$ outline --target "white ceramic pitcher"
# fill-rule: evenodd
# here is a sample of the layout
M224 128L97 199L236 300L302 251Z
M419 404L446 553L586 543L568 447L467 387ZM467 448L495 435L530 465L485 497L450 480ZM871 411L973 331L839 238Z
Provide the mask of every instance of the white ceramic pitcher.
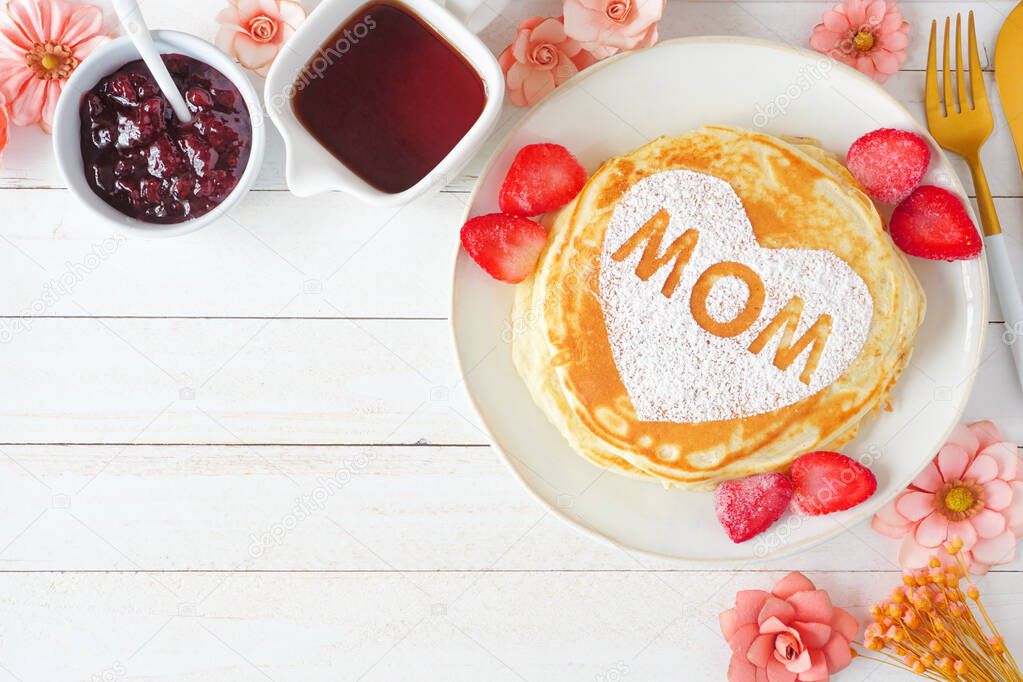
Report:
M359 10L367 6L367 0L324 0L300 27L276 59L266 79L265 101L269 115L281 133L286 147L286 179L292 194L304 197L331 191L343 191L371 204L386 206L403 205L454 176L473 156L496 124L504 94L504 78L495 56L474 33L496 16L506 0L447 0L447 9L433 0L401 0L400 4L418 16L461 55L477 72L485 86L486 102L480 117L468 132L431 173L410 188L400 193L386 193L372 186L338 160L311 135L297 118L292 107L292 101L300 75L330 37Z

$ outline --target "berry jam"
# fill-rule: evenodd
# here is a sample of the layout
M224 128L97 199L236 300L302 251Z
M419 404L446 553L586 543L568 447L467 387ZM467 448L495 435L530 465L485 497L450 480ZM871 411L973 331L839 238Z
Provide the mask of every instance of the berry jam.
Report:
M83 97L81 108L81 149L88 182L94 192L122 214L150 223L165 224L179 223L202 216L216 207L234 190L247 165L253 138L249 111L240 92L223 74L206 64L180 54L169 54L162 57L194 116L191 124L182 124L141 60L130 63L103 79Z
M295 82L292 106L297 118L315 139L351 170L379 190L396 194L412 187L434 170L480 118L486 103L486 90L481 77L462 55L419 18L400 6L381 2L365 5L322 46Z

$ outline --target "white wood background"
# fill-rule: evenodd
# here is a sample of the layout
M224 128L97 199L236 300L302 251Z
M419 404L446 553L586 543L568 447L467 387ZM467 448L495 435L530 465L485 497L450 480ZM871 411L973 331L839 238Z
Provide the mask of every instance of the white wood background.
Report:
M442 192L400 210L373 210L339 194L300 201L284 191L281 145L274 134L258 189L223 222L197 234L168 241L145 241L112 234L83 215L61 186L44 135L15 128L0 177L0 588L0 680L530 680L723 680L729 654L715 623L737 589L768 586L787 570L803 570L858 616L898 578L895 542L878 537L865 524L796 558L717 571L648 558L596 543L561 524L532 500L491 452L462 391L447 337L449 278L462 209L486 152ZM804 45L827 2L670 2L661 35L738 34ZM886 87L920 116L929 19L973 8L988 65L996 33L1012 2L902 2L913 31L911 58ZM994 417L1012 438L1023 441L1023 400L999 326L992 327L968 417ZM998 129L983 154L1019 272L1023 272L1023 180L999 109ZM1023 589L1020 562L993 572L982 582L1012 647L1023 652ZM143 4L151 25L212 37L221 0L150 0ZM555 0L514 1L483 35L492 49L501 50L525 15L557 13ZM852 681L912 679L861 660L839 678ZM504 130L522 114L509 108Z

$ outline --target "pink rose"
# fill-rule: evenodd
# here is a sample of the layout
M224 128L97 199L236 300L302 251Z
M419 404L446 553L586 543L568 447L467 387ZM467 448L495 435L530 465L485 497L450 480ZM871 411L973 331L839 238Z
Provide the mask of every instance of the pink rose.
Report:
M307 16L301 5L291 0L229 0L229 6L219 13L217 20L221 25L216 38L216 43L219 48L235 58L245 67L262 76L266 76L272 63L285 43Z
M518 106L530 106L580 71L597 61L575 41L567 37L562 18L552 18L532 17L522 22L519 27L514 42L503 51L499 58L499 62L505 74L508 93L512 102Z
M623 50L629 50L640 47L649 47L655 44L658 38L657 25L663 14L664 0L565 0L564 7L565 32L600 60Z
M958 537L963 541L962 554L972 574L985 574L992 565L1010 563L1015 556L1017 542L1023 534L1023 467L1016 444L1007 442L992 422L984 421L968 425L958 425L937 456L907 488L873 517L872 526L878 533L902 540L898 561L904 570L924 568L934 554L946 564L951 560L943 546L948 541Z
M829 676L847 667L851 660L850 644L860 628L857 620L845 610L833 606L827 592L816 589L813 583L801 573L793 572L781 580L770 593L759 590L740 591L736 594L735 607L720 614L720 627L733 653L728 670L728 682L760 682L767 679L773 682L827 682Z

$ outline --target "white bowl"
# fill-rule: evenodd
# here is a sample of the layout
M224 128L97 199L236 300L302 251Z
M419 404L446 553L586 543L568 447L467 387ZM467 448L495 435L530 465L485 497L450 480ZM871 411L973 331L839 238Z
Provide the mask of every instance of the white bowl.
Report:
M194 36L176 31L153 31L153 38L161 54L178 53L194 58L217 69L238 88L250 113L252 128L251 150L246 168L234 190L217 207L200 217L173 224L155 224L129 217L108 204L93 192L87 181L80 145L80 106L82 98L103 78L130 62L141 58L129 37L122 37L100 47L81 63L68 81L56 108L53 125L53 143L57 164L68 188L87 210L112 226L146 237L167 237L187 234L213 223L241 199L252 186L261 168L265 147L265 129L261 98L242 69L228 56L210 43Z
M410 188L398 193L383 192L362 179L336 158L311 135L298 119L291 105L293 96L302 86L298 83L302 72L339 28L347 23L358 10L366 6L365 0L323 0L291 38L286 49L277 56L267 76L265 96L267 112L283 137L286 148L286 178L290 190L295 196L306 197L330 191L343 191L367 203L380 206L400 206L409 202L450 179L474 156L497 124L505 89L504 75L495 57L482 41L453 14L432 0L402 0L401 5L424 21L471 65L483 81L486 93L486 103L478 119L461 140L431 172ZM480 4L479 0L457 0L464 14ZM329 66L332 57L323 57ZM346 44L341 54L351 48Z

